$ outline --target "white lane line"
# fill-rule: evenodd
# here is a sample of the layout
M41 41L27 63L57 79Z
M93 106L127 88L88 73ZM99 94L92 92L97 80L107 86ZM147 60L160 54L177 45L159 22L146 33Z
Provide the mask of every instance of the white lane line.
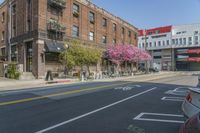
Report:
M162 97L161 100L165 101L169 101L182 102L184 101L184 98L182 97Z
M45 129L35 132L36 133L43 133L51 130L61 126L69 123L82 118L98 112L111 107L126 101L141 95L147 93L156 89L158 87L154 87L154 88L144 91L134 95L121 100L116 102L103 107L87 113L76 117L66 121L60 123L49 127Z
M133 119L133 120L146 121L158 122L173 123L179 123L183 124L184 122L185 121L171 120L159 119L147 118L143 118L141 117L145 115L150 116L160 116L173 117L184 118L184 116L182 115L166 114L156 113L145 113L143 112L141 113L137 116L134 118Z

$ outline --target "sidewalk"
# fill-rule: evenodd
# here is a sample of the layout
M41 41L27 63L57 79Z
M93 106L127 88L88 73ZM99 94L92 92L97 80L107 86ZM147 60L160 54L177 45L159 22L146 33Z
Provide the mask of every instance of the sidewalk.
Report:
M0 78L0 92L3 91L15 90L32 88L39 87L43 87L59 85L71 84L75 83L79 83L78 79L57 79L48 82L43 79L29 80L22 81L9 79ZM170 77L178 75L183 75L183 73L179 72L158 72L160 73L147 74L131 76L127 77L123 77L111 78L95 80L85 81L86 82L106 82L119 81L124 80L122 81L126 81L143 82L153 80Z

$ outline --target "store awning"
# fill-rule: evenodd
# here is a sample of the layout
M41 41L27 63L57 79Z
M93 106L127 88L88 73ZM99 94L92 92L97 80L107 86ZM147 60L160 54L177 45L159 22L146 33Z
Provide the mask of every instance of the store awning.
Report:
M65 50L64 43L62 43L51 41L45 41L45 46L46 52L53 52L57 53L62 52Z

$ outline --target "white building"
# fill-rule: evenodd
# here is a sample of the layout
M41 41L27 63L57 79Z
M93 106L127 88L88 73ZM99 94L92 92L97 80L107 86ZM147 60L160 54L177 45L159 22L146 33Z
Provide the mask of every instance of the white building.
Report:
M168 26L151 29L146 30L146 36L144 31L144 30L140 30L140 35L138 38L138 47L142 48L146 48L151 54L153 58L152 65L152 67L157 66L159 66L160 69L165 70L200 70L200 38L200 24L187 24L189 25Z

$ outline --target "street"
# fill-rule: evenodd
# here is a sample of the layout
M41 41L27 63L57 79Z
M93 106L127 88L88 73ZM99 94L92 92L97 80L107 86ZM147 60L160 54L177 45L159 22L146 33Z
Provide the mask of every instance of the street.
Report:
M192 82L197 78L190 76L180 76L178 77L164 78L159 80L146 82L119 81L111 82L80 83L71 85L62 85L58 86L18 91L0 92L0 133L41 133L45 132L50 133L178 133L179 128L185 120L181 110L181 104L184 96L179 96L166 93L166 92L182 87L187 88L191 86L195 86Z

